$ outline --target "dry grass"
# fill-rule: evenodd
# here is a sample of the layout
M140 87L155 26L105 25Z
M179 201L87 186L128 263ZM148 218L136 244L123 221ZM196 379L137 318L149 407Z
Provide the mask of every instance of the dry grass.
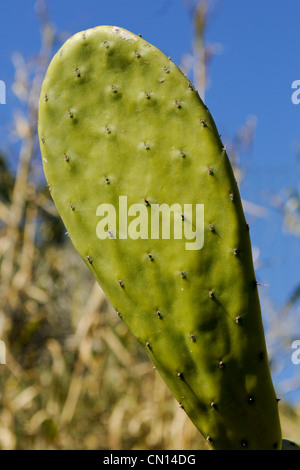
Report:
M52 53L56 38L45 11L40 4L39 12L42 36L42 49L32 62L26 64L20 55L14 57L16 71L14 90L20 101L24 112L16 114L13 133L20 143L17 171L13 174L7 166L8 159L0 159L0 336L6 345L6 365L0 365L0 449L154 449L207 449L205 441L188 419L148 360L145 353L114 311L88 269L74 250L55 209L43 179L37 137L37 106L41 83ZM300 420L300 412L284 408L284 428L287 436L296 439Z

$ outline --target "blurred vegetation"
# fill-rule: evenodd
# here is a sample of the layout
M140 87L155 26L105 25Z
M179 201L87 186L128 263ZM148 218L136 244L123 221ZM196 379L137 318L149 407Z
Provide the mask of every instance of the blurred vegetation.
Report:
M13 90L20 102L20 110L16 111L12 134L19 147L18 164L16 170L9 168L10 155L0 155L0 339L6 343L6 365L0 365L0 449L11 450L42 449L127 449L207 449L206 444L173 397L137 342L121 321L90 272L73 248L50 197L42 172L37 134L38 103L41 84L54 50L64 38L49 20L45 3L38 0L36 7L41 33L41 49L29 62L19 54L14 54L15 76ZM204 91L207 62L204 35L208 2L187 2L186 5L195 21L195 48L193 53L197 60L197 67L205 66L205 73L198 71ZM286 438L299 440L300 408L281 403L281 410L283 430ZM247 123L231 143L231 156L237 177L242 178L238 157L253 136L253 121Z

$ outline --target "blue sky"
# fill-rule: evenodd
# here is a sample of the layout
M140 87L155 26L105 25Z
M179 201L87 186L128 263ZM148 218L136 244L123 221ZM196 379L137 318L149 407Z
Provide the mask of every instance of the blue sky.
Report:
M219 53L214 56L209 68L209 86L207 90L205 100L224 139L232 137L250 115L256 116L257 124L252 152L243 156L243 161L248 170L240 189L243 199L268 208L268 215L264 219L246 214L250 226L253 246L259 249L261 266L257 271L257 280L269 287L261 287L271 298L276 307L280 307L300 282L300 239L282 230L282 218L270 203L270 195L281 193L288 187L299 187L299 168L295 148L300 141L300 105L292 104L292 81L300 79L300 30L299 25L300 15L299 0L253 0L249 1L233 0L215 0L205 37L208 43L219 44ZM183 1L175 0L48 0L47 4L51 19L57 30L66 33L66 37L82 30L102 24L110 24L120 26L138 34L159 48L179 66L184 54L191 51L193 37L190 17ZM0 105L0 150L11 149L13 145L8 139L7 132L18 103L11 89L14 73L11 57L16 50L27 60L39 51L41 38L33 0L12 0L1 4L0 27L0 79L6 83L6 105ZM296 370L294 365L293 373L300 373L300 364Z

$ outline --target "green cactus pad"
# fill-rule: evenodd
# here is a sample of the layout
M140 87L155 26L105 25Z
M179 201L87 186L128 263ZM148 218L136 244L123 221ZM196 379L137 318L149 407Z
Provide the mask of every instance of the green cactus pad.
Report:
M75 248L93 273L122 319L140 342L183 409L214 449L279 449L282 444L277 401L270 374L259 300L252 259L249 231L244 215L239 192L229 160L209 111L190 82L172 61L156 48L140 37L118 27L101 26L76 34L64 43L50 64L41 90L39 116L39 134L44 170L51 194ZM158 215L164 204L164 215Z

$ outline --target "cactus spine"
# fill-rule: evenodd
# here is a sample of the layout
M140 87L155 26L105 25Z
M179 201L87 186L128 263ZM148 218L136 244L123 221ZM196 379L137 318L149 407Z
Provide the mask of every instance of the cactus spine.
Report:
M281 434L277 401L270 372L252 258L249 231L244 215L239 192L229 160L215 124L209 111L190 82L170 59L142 38L118 27L100 26L72 36L59 50L50 64L41 91L39 115L39 134L44 170L53 199L77 251L93 273L117 311L139 341L182 407L213 449L281 449ZM154 217L162 226L152 228Z

